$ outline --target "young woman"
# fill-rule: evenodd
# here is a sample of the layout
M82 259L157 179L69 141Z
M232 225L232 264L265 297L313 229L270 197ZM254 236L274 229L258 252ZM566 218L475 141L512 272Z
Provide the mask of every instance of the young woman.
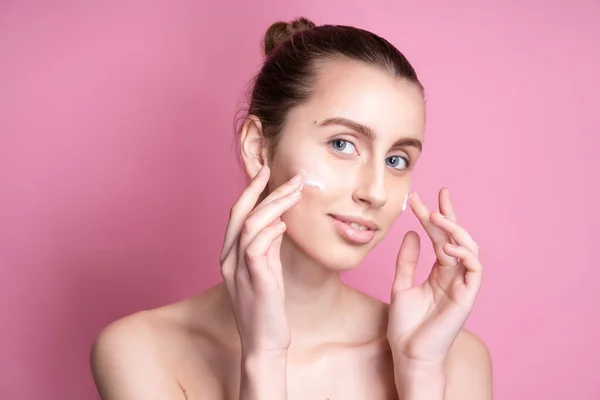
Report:
M439 211L431 211L410 188L412 175L422 149L425 120L424 90L407 59L387 41L367 31L345 26L317 26L303 17L288 23L274 23L265 36L265 63L256 78L247 116L239 131L240 156L251 181L232 208L220 260L223 282L193 298L157 309L143 311L114 322L103 330L92 347L92 373L103 400L198 399L331 399L477 400L492 399L491 359L483 342L462 328L473 307L483 277L478 245L457 220L447 188L439 191ZM340 272L354 268L383 238L406 206L411 208L431 240L437 259L426 282L417 287L412 282L421 242L416 232L408 232L400 245L390 304L383 303L341 283Z

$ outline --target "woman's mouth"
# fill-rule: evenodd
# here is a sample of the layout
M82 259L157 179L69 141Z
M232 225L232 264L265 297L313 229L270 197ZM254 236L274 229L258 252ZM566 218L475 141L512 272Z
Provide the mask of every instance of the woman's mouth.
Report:
M375 233L378 228L376 224L368 220L358 217L337 215L329 214L335 227L338 232L345 240L351 244L359 244L363 245L368 243L373 240Z

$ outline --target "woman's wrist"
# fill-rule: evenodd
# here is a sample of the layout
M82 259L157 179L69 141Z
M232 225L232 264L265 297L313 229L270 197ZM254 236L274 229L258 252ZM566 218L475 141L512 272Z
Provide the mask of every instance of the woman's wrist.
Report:
M241 360L240 400L282 400L287 399L287 351L280 351L243 353Z
M394 362L394 374L397 391L400 400L444 400L446 388L446 374L443 364L430 364L413 361Z

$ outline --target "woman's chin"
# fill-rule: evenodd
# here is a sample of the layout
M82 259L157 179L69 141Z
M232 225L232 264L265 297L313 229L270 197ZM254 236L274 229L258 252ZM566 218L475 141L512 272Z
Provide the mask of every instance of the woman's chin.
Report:
M380 239L378 234L368 243L361 244L355 243L350 243L335 231L323 231L318 235L319 229L315 229L312 234L307 235L305 230L301 229L296 230L293 225L290 224L284 240L286 241L285 247L295 253L303 253L305 258L313 260L317 264L330 271L342 272L354 269L360 264Z
M366 256L368 252L366 249L353 248L349 249L342 246L332 246L321 253L322 264L326 269L334 271L342 272L351 270L359 266Z
M326 269L333 272L342 272L351 270L357 267L364 259L368 253L370 247L365 246L358 247L350 246L342 242L339 243L335 242L333 243L325 241L316 243L304 243L299 246L307 256Z

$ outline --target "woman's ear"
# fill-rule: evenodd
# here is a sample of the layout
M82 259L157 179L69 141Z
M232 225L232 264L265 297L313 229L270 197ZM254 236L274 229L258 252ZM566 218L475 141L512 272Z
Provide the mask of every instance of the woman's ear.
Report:
M267 147L267 142L263 136L262 123L256 116L248 116L243 123L240 135L240 144L242 160L247 174L251 179L254 178L263 165L267 165L267 158L268 154Z

